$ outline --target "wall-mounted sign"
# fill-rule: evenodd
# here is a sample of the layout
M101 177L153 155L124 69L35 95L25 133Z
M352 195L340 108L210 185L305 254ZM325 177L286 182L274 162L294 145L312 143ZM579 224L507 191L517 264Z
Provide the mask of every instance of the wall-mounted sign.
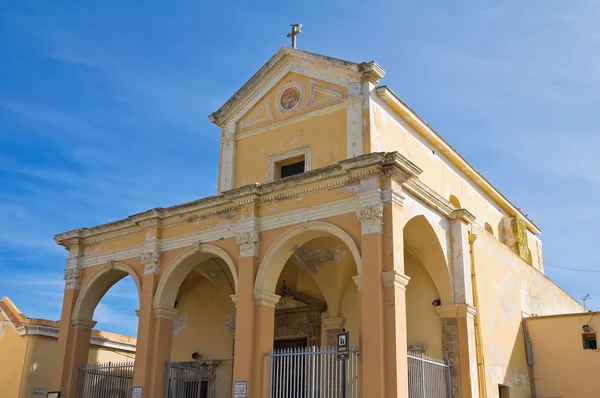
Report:
M136 386L132 388L132 398L142 398L143 396L143 387L141 386Z
M234 382L233 393L233 398L247 398L247 382L245 381L236 381Z
M342 332L337 334L337 360L347 360L349 357L349 332Z
M47 394L47 398L60 398L60 392L48 392Z
M44 393L44 389L38 388L37 388L33 390L33 394L36 395L43 395Z

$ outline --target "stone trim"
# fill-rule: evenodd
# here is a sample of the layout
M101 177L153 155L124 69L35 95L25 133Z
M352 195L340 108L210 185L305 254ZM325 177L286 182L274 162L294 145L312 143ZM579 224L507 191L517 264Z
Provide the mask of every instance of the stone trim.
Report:
M269 182L275 181L275 164L282 161L292 158L304 155L305 167L305 172L312 170L311 145L301 147L288 151L271 155L268 160L268 167L267 176Z
M465 223L469 224L473 223L476 219L476 217L467 210L463 208L459 209L457 209L452 211L447 217L451 220L460 220Z
M352 278L354 282L357 287L357 290L360 291L362 290L362 276L354 276Z
M323 319L322 323L325 326L326 330L333 330L342 329L345 321L345 319L341 317L336 317L338 318L331 318Z
M144 264L144 275L156 275L160 274L160 253L157 251L153 251L151 252L143 252L140 257L141 257L141 263Z
M237 304L238 296L234 294L233 294L231 295L230 296L230 297L235 307L236 306L237 308Z
M64 270L65 290L80 290L81 274L81 268L67 268Z
M97 323L96 321L90 320L72 319L71 322L71 326L76 329L93 329Z
M396 287L405 290L411 278L407 276L396 271L387 271L382 273L382 283L385 288L390 287Z
M175 319L179 312L178 310L165 308L153 308L154 317L157 319L164 319L171 320Z
M273 308L275 308L281 297L281 296L275 294L265 293L255 294L257 293L254 294L255 304L257 306L265 306Z
M286 84L281 88L277 97L276 104L276 108L279 113L283 115L289 114L295 111L299 108L303 101L305 97L305 91L304 87L299 81L293 81ZM283 94L287 89L294 87L298 89L300 93L300 97L297 102L292 108L288 109L284 109L281 105L281 98Z
M378 63L374 61L364 62L358 65L358 70L361 74L361 78L362 82L367 81L375 85L379 84L379 81L384 77L386 72Z
M466 317L473 318L477 312L476 308L468 304L450 304L436 307L436 310L440 317L441 318L447 318Z

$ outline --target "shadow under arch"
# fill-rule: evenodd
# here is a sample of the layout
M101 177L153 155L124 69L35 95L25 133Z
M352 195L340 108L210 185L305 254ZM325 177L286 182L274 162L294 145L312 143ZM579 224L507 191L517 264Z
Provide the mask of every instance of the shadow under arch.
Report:
M231 256L224 250L216 246L208 244L199 244L185 250L176 256L167 267L160 279L157 288L153 303L153 308L173 308L180 286L191 271L200 263L212 257L218 257L225 262L233 278L234 290L233 294L237 294L238 286L238 279L237 268Z
M454 302L453 294L452 281L449 268L439 239L432 226L425 216L419 215L409 220L404 227L404 241L407 250L416 257L428 272L438 291L442 304L450 304Z
M141 281L135 270L130 266L124 263L114 261L110 261L95 272L94 274L82 288L75 304L72 319L75 320L92 320L93 314L99 302L112 286L122 279L129 275L134 281L137 289L139 302L141 302Z
M278 279L286 263L290 258L296 249L311 240L324 237L336 237L340 239L350 251L353 257L357 270L357 276L362 276L362 264L360 252L353 238L347 233L340 228L330 223L318 221L310 221L291 228L278 237L268 250L261 263L256 278L254 292L255 295L268 294L274 294Z

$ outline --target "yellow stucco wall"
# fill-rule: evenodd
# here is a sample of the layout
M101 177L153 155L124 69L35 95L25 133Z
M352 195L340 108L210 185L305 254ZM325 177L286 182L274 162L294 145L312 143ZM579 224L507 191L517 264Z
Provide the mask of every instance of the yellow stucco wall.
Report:
M433 281L427 271L418 261L415 257L408 253L405 253L405 274L411 278L406 290L407 322L407 345L418 345L427 344L427 349L426 354L437 358L444 359L442 348L442 331L440 318L432 304L435 299L439 299L439 294Z
M204 277L200 277L190 285L182 288L177 307L179 313L174 323L171 361L184 362L192 361L192 353L197 350L203 360L219 360L224 361L217 367L216 386L216 397L231 397L233 353L233 335L228 329L234 325L230 323L235 309L230 297L221 289Z
M530 387L522 322L522 318L531 314L541 315L582 312L584 307L548 279L541 272L530 266L508 248L497 240L481 230L476 230L478 237L474 245L476 277L479 302L479 309L487 385L489 397L497 397L497 386L501 384L510 387L510 398L530 397Z
M582 325L589 324L593 330L600 332L600 315L591 313L527 318L526 323L528 332L532 345L537 398L557 397L568 398L594 398L600 396L600 379L598 375L600 368L600 352L596 350L584 350L582 342Z
M50 390L54 369L54 360L56 353L57 338L48 336L36 335L19 336L10 325L2 332L3 327L0 327L0 398L36 398L41 396L33 393L35 389L42 389L45 395ZM135 354L107 348L90 346L89 363L108 362L128 362L135 360Z

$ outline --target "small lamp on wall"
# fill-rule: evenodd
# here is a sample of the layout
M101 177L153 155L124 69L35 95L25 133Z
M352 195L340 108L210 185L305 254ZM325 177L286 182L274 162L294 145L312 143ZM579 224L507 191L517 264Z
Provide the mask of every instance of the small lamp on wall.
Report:
M433 299L432 305L437 307L438 306L442 305L441 304L441 299L435 299L434 301Z

